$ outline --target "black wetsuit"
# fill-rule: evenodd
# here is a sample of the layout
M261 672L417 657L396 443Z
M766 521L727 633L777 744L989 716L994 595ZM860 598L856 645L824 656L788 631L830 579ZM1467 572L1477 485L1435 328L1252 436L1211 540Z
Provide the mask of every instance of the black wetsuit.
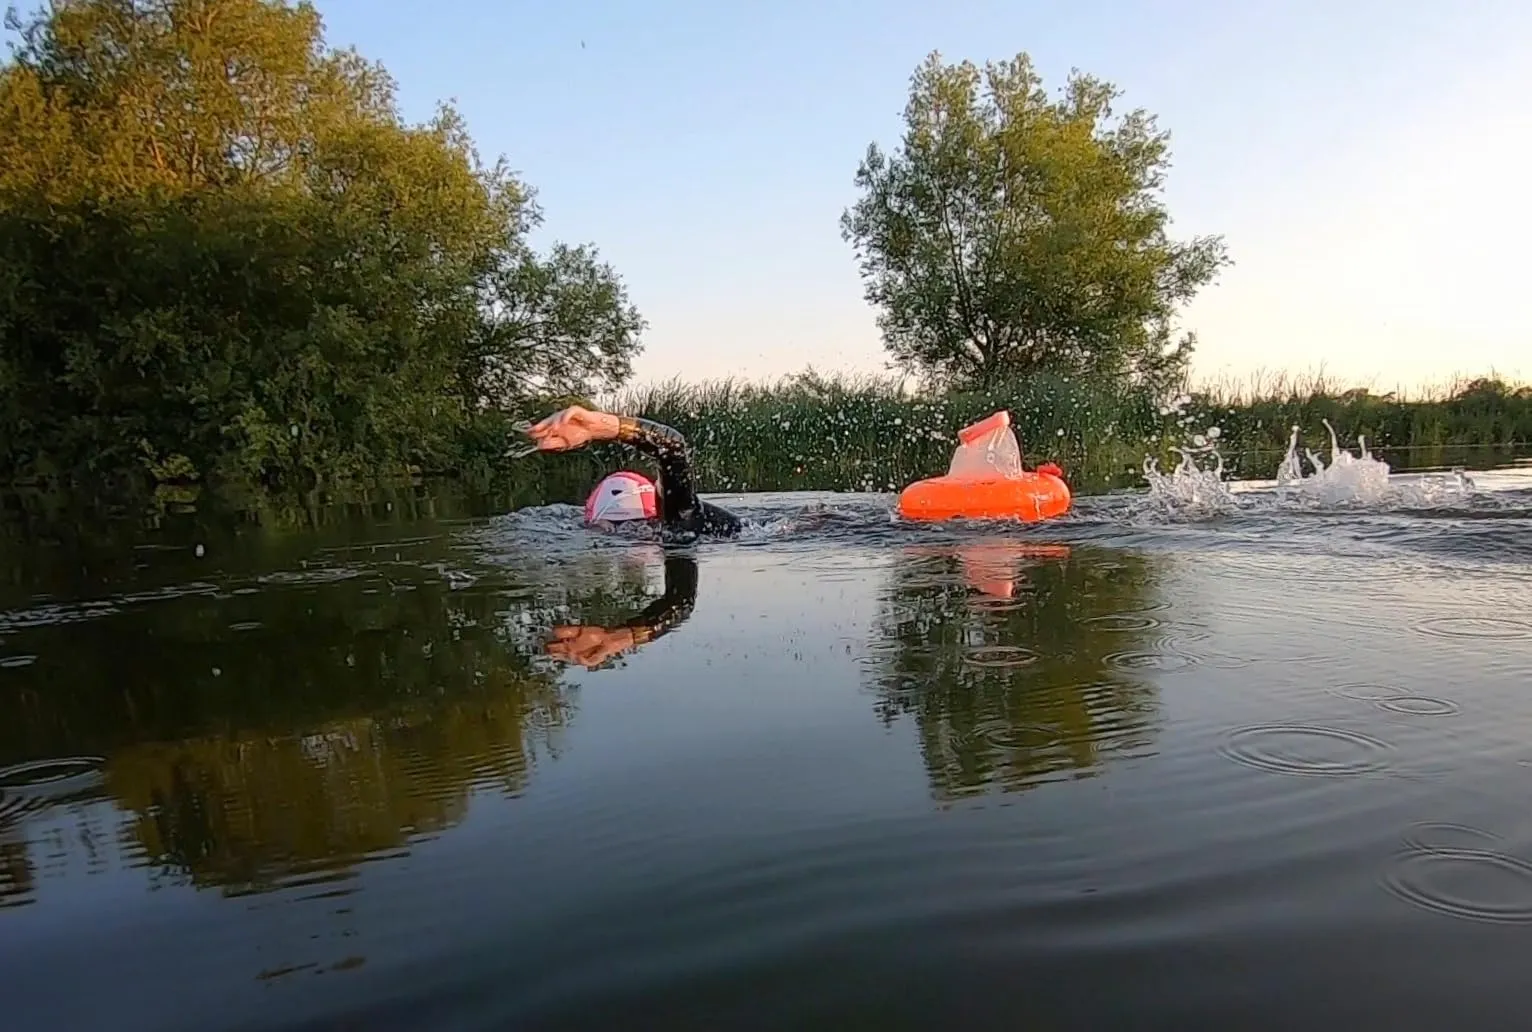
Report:
M664 564L664 591L661 597L649 605L637 616L625 622L622 626L633 631L635 645L643 645L670 631L689 617L696 602L698 579L697 565L694 559L679 555L667 555Z
M660 468L660 514L663 530L669 534L731 537L740 533L741 521L735 514L697 498L685 437L674 429L654 421L622 415L619 419L619 434L617 440L656 459Z

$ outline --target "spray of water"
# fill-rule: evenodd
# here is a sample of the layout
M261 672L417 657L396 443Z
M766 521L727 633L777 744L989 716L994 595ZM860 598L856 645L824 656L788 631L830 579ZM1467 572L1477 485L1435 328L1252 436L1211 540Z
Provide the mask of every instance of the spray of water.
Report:
M1478 491L1474 482L1460 467L1449 472L1406 476L1392 473L1388 464L1372 455L1363 436L1359 435L1359 453L1356 457L1340 449L1334 428L1325 420L1331 443L1330 463L1326 465L1312 450L1304 451L1315 472L1310 476L1304 476L1297 455L1297 427L1290 439L1288 451L1278 471L1278 490L1287 502L1300 505L1381 507L1386 508L1455 506L1469 501Z
M1187 447L1173 447L1181 457L1179 463L1168 473L1160 473L1157 459L1146 455L1143 470L1148 486L1149 509L1154 514L1173 519L1180 518L1203 519L1238 511L1242 506L1226 482L1223 458L1217 446L1222 430L1217 426L1209 426L1204 432L1190 435ZM1160 410L1162 417L1176 417L1176 426L1184 433L1195 418L1184 411L1192 402L1190 395L1182 394ZM1198 456L1210 456L1213 464L1207 469L1199 465Z
M1148 495L1151 505L1169 517L1205 518L1238 511L1242 506L1225 480L1223 459L1214 443L1188 448L1174 448L1181 456L1180 462L1168 473L1160 473L1156 458L1146 457L1143 469L1148 485ZM1206 469L1199 467L1197 459L1199 454L1212 454L1213 465Z
M1304 452L1314 470L1312 476L1305 476L1297 452L1299 428L1293 425L1287 452L1278 468L1276 477L1279 496L1288 502L1315 503L1325 506L1374 506L1391 501L1390 466L1369 453L1364 435L1358 436L1359 454L1355 456L1340 448L1336 432L1328 420L1322 420L1330 438L1330 461L1328 465L1317 453L1305 447Z
M1169 474L1160 473L1152 456L1145 460L1144 469L1151 503L1172 517L1200 518L1233 512L1267 498L1284 508L1369 508L1432 507L1461 504L1476 492L1474 482L1460 468L1448 474L1425 474L1406 478L1392 473L1388 464L1370 453L1364 436L1358 436L1358 455L1341 448L1334 426L1323 420L1330 439L1329 462L1307 447L1299 457L1299 428L1294 425L1287 450L1275 473L1275 492L1235 491L1223 475L1223 460L1217 449L1217 427L1209 428L1208 434L1193 437L1193 448L1177 448L1183 459ZM1198 454L1213 456L1212 468L1202 468L1197 461ZM1305 473L1304 457L1313 471Z

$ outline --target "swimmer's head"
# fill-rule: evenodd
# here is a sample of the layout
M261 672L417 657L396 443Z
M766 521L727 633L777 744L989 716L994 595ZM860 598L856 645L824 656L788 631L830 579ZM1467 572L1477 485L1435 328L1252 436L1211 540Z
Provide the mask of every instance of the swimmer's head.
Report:
M625 522L654 519L658 516L658 498L654 482L641 474L630 471L619 471L606 477L596 485L588 497L585 506L585 517L587 524Z

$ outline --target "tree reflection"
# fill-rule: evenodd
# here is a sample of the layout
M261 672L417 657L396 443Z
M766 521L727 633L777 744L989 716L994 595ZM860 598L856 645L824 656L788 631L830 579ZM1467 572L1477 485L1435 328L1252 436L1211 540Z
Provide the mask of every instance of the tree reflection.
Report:
M574 702L543 649L550 626L632 612L647 599L654 566L640 553L593 554L559 568L459 571L463 558L444 542L417 542L337 556L273 577L225 571L225 583L149 603L35 610L43 624L22 631L36 664L8 672L0 691L0 769L40 759L99 756L101 790L123 813L124 852L170 881L243 894L344 877L366 858L391 855L462 820L475 793L520 794L574 716ZM0 791L0 905L26 899L36 887L25 838L37 810L8 814ZM694 595L695 571L685 559L675 566L680 591L688 569Z
M1134 656L1155 648L1151 569L1145 559L998 540L905 549L882 600L870 659L876 672L877 713L887 723L912 715L933 791L944 799L995 789L1016 790L1059 776L1088 776L1111 756L1131 755L1151 745L1157 700L1154 688L1131 674Z

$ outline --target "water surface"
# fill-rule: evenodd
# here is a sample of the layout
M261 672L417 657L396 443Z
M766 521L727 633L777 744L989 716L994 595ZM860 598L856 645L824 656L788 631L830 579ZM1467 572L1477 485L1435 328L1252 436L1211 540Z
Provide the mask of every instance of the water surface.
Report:
M1107 495L1051 526L901 527L886 496L727 497L753 524L741 541L680 547L585 532L567 506L453 519L409 501L327 516L302 534L186 517L101 540L13 531L0 587L0 994L8 1029L1523 1027L1532 991L1523 971L1532 913L1532 474L1481 474L1472 492L1397 490L1386 498Z

